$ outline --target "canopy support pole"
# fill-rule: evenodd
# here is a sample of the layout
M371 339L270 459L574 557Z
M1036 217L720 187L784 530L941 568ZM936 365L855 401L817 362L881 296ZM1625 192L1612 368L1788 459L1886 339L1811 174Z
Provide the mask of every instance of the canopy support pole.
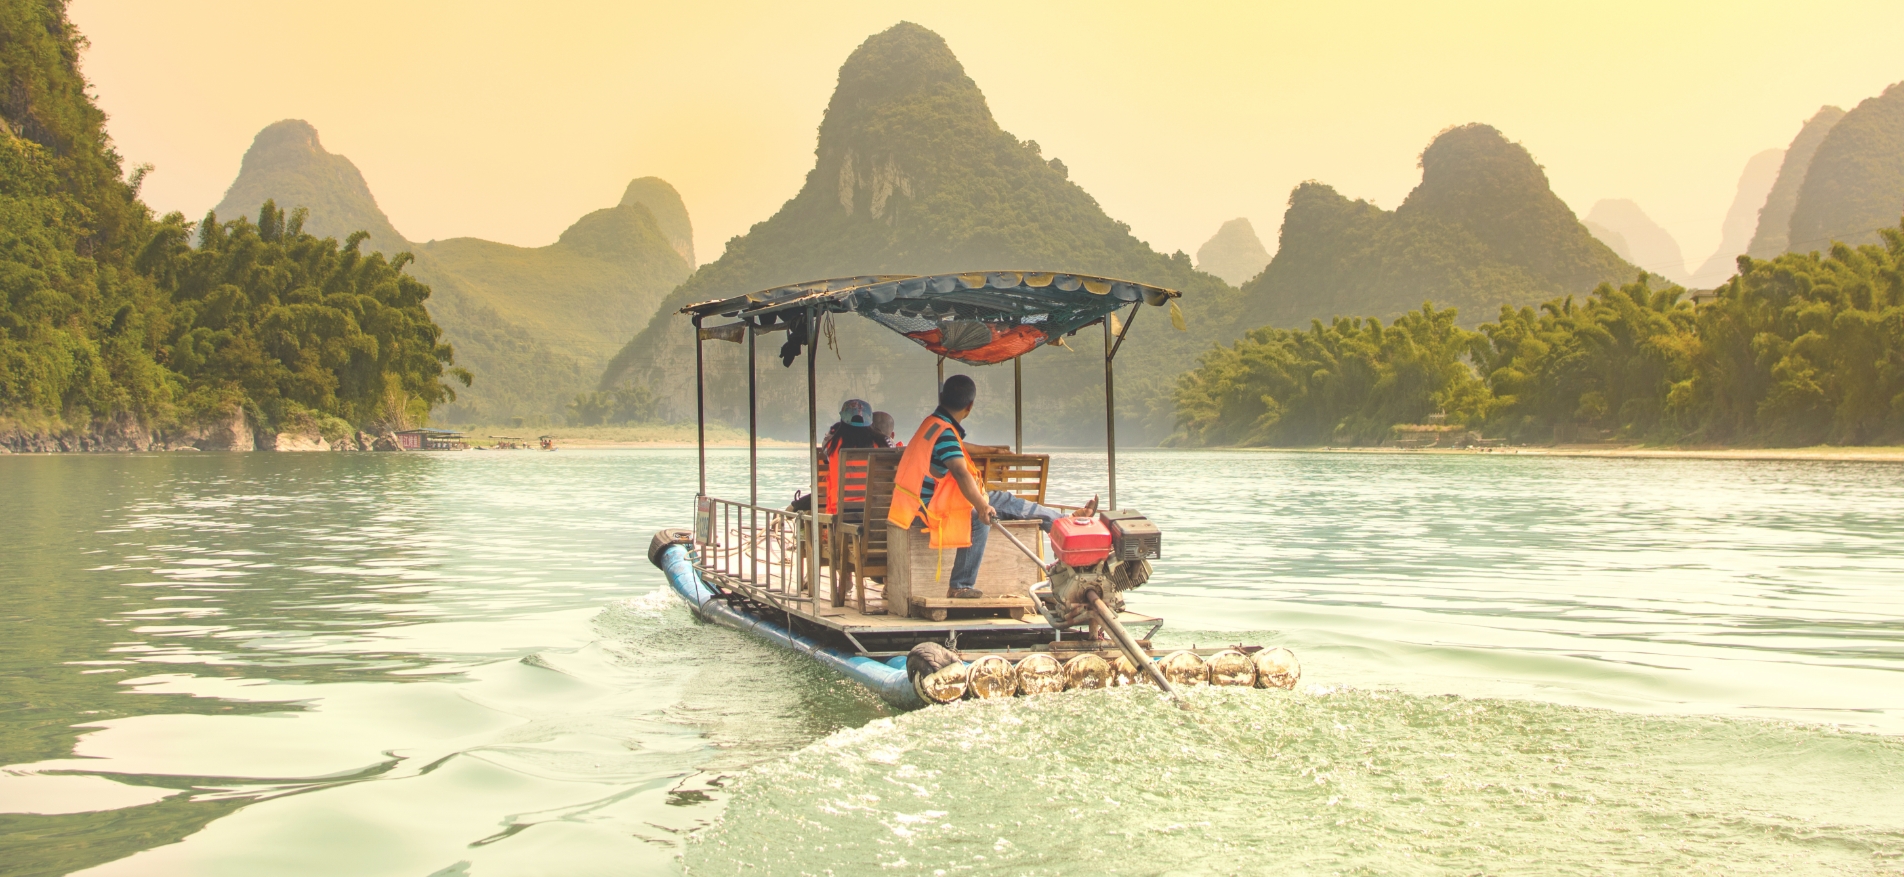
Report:
M807 397L809 417L809 450L810 488L808 548L808 596L815 601L814 606L817 612L820 558L819 516L822 509L822 499L819 494L817 407L816 367L819 336L816 309L810 306L806 310L807 360Z
M1141 312L1142 304L1133 306L1124 321L1123 325L1116 335L1116 343L1108 348L1107 358L1114 358L1121 346L1129 330L1135 319Z
M1115 421L1115 393L1113 360L1115 349L1109 318L1103 321L1105 350L1106 443L1107 447L1108 497L1108 509L1117 509L1116 450Z
M1022 372L1022 355L1013 358L1014 366L1014 443L1015 453L1024 454L1024 449L1022 431L1022 407L1023 395Z
M748 377L749 471L750 538L757 538L759 533L759 505L757 475L757 402L756 327L749 325L747 329ZM749 581L756 581L758 563L749 563Z
M701 332L702 317L696 314L692 320L695 336L696 393L697 423L698 497L707 495L706 432L703 339Z
M944 368L945 356L939 356L937 360L937 376L935 388L935 405L937 404L936 399L936 394L940 391L942 391L945 380L944 373Z

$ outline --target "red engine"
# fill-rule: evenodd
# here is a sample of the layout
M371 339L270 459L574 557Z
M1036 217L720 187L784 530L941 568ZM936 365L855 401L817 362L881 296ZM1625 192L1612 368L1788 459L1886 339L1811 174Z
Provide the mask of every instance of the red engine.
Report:
M1072 567L1086 567L1095 565L1110 555L1113 545L1112 532L1104 521L1097 517L1085 518L1066 516L1054 521L1049 534L1049 539L1060 562Z

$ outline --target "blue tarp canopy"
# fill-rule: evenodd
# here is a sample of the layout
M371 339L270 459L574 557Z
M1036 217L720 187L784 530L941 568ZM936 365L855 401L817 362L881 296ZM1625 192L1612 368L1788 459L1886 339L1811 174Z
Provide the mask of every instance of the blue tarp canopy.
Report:
M1173 322L1182 328L1182 319L1174 300L1182 295L1179 291L1130 281L1075 273L1009 270L928 275L867 275L794 284L683 308L681 312L704 318L711 316L738 318L750 326L765 327L783 323L794 333L780 353L789 365L807 339L805 315L809 307L823 313L855 312L909 338L936 354L972 364L991 364L1011 359L1100 321L1119 308L1141 304L1170 308Z

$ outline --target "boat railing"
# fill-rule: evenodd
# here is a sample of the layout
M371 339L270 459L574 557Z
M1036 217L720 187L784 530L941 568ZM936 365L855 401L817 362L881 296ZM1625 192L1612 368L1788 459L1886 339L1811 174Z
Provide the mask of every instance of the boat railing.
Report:
M698 507L695 538L699 548L699 566L702 571L780 599L811 602L817 593L810 580L808 533L813 514L703 496ZM822 539L831 528L831 515L820 514Z

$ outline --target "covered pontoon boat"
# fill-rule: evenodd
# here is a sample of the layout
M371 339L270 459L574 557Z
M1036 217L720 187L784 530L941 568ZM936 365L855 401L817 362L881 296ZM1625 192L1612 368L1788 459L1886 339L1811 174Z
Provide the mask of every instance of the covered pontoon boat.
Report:
M648 555L699 615L801 652L869 687L894 706L909 708L965 697L994 697L1142 682L1167 690L1199 683L1293 688L1300 669L1287 650L1244 646L1156 653L1148 641L1164 621L1126 608L1122 594L1143 584L1162 551L1162 534L1142 515L1119 506L1116 475L1114 358L1144 307L1167 307L1172 323L1183 328L1175 290L1116 279L1062 272L994 271L924 276L882 275L839 278L786 286L683 308L695 328L699 467L693 528L656 534ZM810 511L764 507L758 496L757 339L768 335L785 365L806 354L810 496L822 497L816 349L829 319L851 312L910 338L938 357L940 380L946 358L978 366L1013 363L1014 453L972 456L986 485L1045 505L1050 456L1024 453L1022 356L1095 325L1102 326L1108 482L1107 511L1077 521L1069 546L1047 545L1036 521L1000 521L982 560L978 599L948 597L950 561L927 547L926 534L888 525L898 449L842 450L839 468L863 474L865 489L833 504L817 500ZM707 494L705 342L744 343L748 357L749 491L746 502Z

